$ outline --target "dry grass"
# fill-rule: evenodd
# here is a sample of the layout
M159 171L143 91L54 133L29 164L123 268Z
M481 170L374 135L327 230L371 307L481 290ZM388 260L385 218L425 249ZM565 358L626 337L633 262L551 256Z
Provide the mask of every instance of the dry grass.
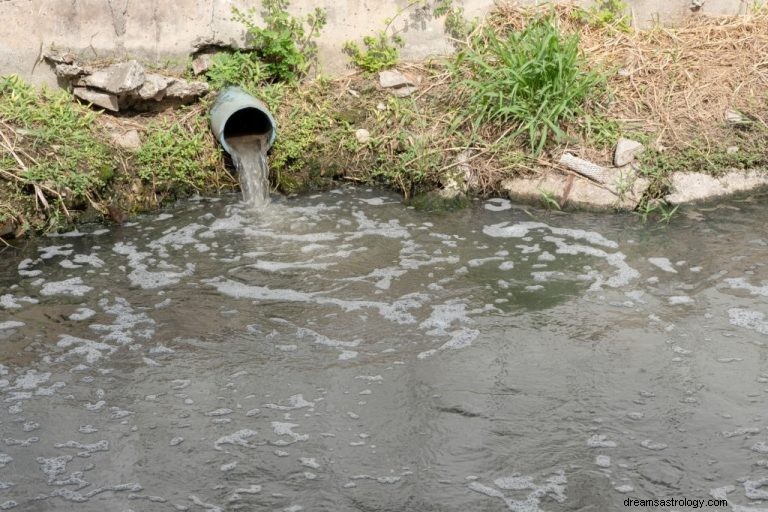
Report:
M725 114L730 108L747 115L766 128L768 120L768 10L763 10L742 16L724 17L695 16L674 27L657 26L648 30L623 32L605 27L594 28L577 21L573 15L577 6L561 5L553 9L564 31L580 32L582 48L587 59L596 67L609 70L609 85L615 96L606 113L608 117L622 122L628 127L655 134L658 143L666 146L683 147L693 139L718 140L726 127ZM522 8L513 4L500 5L497 12L488 22L498 29L520 28L534 16L550 12L552 7Z

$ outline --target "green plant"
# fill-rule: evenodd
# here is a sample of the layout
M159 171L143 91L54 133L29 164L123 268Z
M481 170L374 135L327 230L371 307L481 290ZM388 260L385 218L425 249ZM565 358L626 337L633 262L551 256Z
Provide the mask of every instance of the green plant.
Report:
M445 16L444 25L445 32L452 38L457 41L464 41L476 27L476 23L466 20L464 16L464 8L453 6L453 0L438 0L435 4L433 11L435 17Z
M487 29L472 41L472 45L458 54L454 66L454 73L459 76L459 86L465 93L469 114L476 124L493 123L500 124L515 123L514 135L527 134L529 145L534 155L538 155L552 136L565 137L562 124L583 115L585 102L600 93L606 82L605 76L587 69L579 49L579 38L577 34L565 35L558 29L555 18L551 15L533 21L522 30L510 32L506 37L497 35L493 30Z
M232 53L221 53L214 55L209 68L206 72L206 77L212 88L217 90L229 85L238 85L248 90L254 90L267 79L268 75L261 62L254 53L236 51Z
M99 114L76 102L64 91L36 90L17 76L11 75L0 78L0 129L3 154L0 160L0 177L20 187L29 187L42 207L52 216L61 211L67 217L69 208L92 204L99 193L113 176L116 163L113 153L105 142L106 135L97 124Z
M327 21L327 12L319 8L305 17L294 17L288 13L289 0L262 0L264 27L259 26L254 20L255 10L250 8L246 13L233 7L233 19L243 24L246 29L246 43L253 48L252 54L262 63L264 75L275 81L295 81L305 76L317 51L315 41Z
M344 44L343 51L349 55L352 62L356 67L366 72L371 73L390 68L396 65L399 59L399 48L403 47L404 43L403 39L397 35L388 36L384 30L373 36L365 36L363 39L364 50L360 48L358 44L353 41L348 41Z
M556 198L555 194L551 191L547 191L543 189L539 188L538 190L540 199L545 208L559 211L561 208L559 203Z
M625 1L621 0L602 0L591 4L587 9L578 8L573 12L573 16L577 21L588 24L596 28L603 29L611 27L624 32L628 32L631 27L631 20L628 14L629 7Z
M157 121L148 125L143 142L137 153L138 175L144 181L151 184L154 191L165 191L173 189L174 195L186 191L203 189L207 179L219 160L218 152L211 151L205 140L205 121L200 117L192 122L192 129L175 121Z

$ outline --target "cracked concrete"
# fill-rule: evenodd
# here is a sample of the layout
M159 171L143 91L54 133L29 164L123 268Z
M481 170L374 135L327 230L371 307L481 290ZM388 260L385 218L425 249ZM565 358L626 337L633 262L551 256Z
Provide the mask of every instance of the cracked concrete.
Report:
M0 0L0 74L16 73L33 83L55 85L55 78L49 66L36 65L41 54L53 47L70 51L82 58L90 60L135 58L150 62L176 61L181 66L200 43L242 44L243 28L231 19L232 6L245 10L253 6L258 11L261 4L259 0L179 0L172 2L129 0ZM319 6L328 10L328 25L323 32L318 45L321 68L326 74L339 75L348 71L347 58L341 51L344 41L352 39L359 40L384 28L386 18L394 17L405 2L371 2L367 0L293 0L290 9L293 14L307 14ZM450 52L453 48L444 33L442 20L432 18L430 8L415 8L396 19L395 27L402 32L406 45L402 52L403 59L417 59ZM629 0L638 26L648 26L658 12L661 20L676 20L690 13L690 0ZM738 0L708 0L699 12L710 14L737 14L743 6ZM492 8L494 0L456 0L464 7L467 18L482 17Z

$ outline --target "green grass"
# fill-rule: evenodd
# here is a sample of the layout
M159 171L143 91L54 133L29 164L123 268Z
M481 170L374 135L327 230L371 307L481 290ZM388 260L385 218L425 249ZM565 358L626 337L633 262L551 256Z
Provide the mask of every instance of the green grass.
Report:
M388 36L385 31L380 31L376 36L364 36L363 41L364 50L355 41L347 41L344 45L343 49L345 53L349 55L351 61L354 66L363 71L370 73L376 72L394 67L399 62L399 48L403 47L404 43L403 39L399 35Z
M191 121L191 126L186 126L174 120L163 120L154 122L148 125L144 136L144 140L136 156L137 174L145 183L150 184L155 191L164 191L173 190L175 196L206 189L219 164L220 156L219 151L212 149L206 137L207 129L205 121L201 116Z
M4 135L9 142L3 144L3 152L0 158L0 168L5 179L13 182L15 186L39 188L50 204L50 208L66 212L68 208L79 208L97 199L99 194L113 177L117 164L114 152L108 145L106 135L96 123L99 114L78 103L65 91L51 91L45 88L39 92L15 75L0 78L0 118Z
M515 127L514 135L525 135L530 149L536 155L541 153L548 141L554 138L562 139L566 137L563 124L585 115L585 102L600 95L604 89L606 79L603 75L587 69L579 48L578 34L565 35L559 29L553 16L548 16L534 20L522 30L500 35L488 28L472 42L471 46L458 54L454 68L458 87L465 91L466 109L476 125L490 124L505 125L510 123Z

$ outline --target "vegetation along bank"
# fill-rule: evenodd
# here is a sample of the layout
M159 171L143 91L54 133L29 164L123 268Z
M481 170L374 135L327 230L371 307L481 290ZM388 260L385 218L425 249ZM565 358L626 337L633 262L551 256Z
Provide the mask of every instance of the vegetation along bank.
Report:
M768 52L768 10L756 7L746 16L722 18L694 17L681 26L634 31L626 5L614 0L585 9L570 5L526 7L502 3L485 20L469 20L447 0L436 5L432 14L443 17L455 47L454 55L417 62L400 62L397 18L382 21L381 31L346 45L351 74L341 78L326 78L314 66L314 40L326 25L322 10L302 18L288 14L286 0L263 0L262 23L252 13L232 11L248 34L243 49L209 48L194 56L184 71L157 70L136 62L86 62L53 48L45 55L66 88L37 90L13 75L0 78L0 237L5 239L65 228L77 222L111 219L117 222L193 194L216 194L237 189L231 165L209 132L207 112L219 88L237 84L267 103L277 118L278 138L269 156L272 188L281 194L323 189L345 182L379 185L397 190L413 205L430 209L460 207L471 196L505 195L533 199L558 210L569 205L633 210L643 219L669 219L679 203L768 184L768 62L759 62Z

